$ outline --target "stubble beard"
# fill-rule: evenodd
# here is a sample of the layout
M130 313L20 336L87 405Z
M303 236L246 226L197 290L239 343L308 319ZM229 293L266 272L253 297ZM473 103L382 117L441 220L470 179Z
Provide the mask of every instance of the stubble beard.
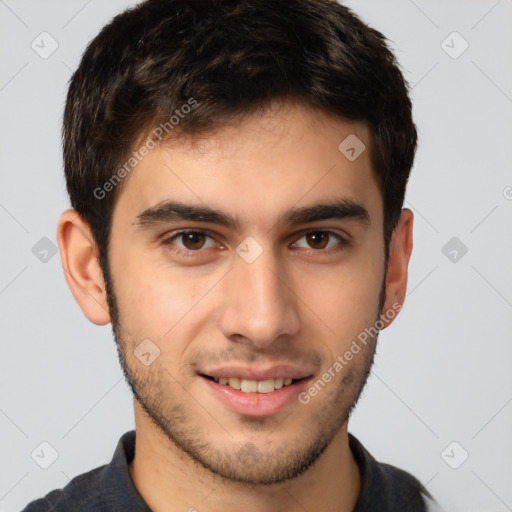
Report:
M155 426L172 444L179 451L188 455L193 463L198 464L208 472L231 482L252 486L279 484L298 477L308 470L321 456L338 433L348 422L365 386L373 364L378 335L372 336L360 354L364 359L357 372L352 365L346 365L336 387L332 387L328 393L328 400L324 398L324 407L315 409L307 424L300 426L304 431L302 444L292 446L285 440L278 446L272 443L268 449L251 442L236 442L230 446L217 447L207 439L208 426L203 431L194 419L194 408L197 412L196 418L204 416L204 409L193 400L188 393L176 388L183 398L181 402L172 403L168 379L161 378L166 372L164 368L154 366L158 359L143 374L135 369L141 364L131 355L138 341L129 338L123 328L111 281L106 279L108 304L111 312L112 327L122 371L134 397ZM242 424L251 430L251 435L255 432L276 429L274 419L242 417ZM385 299L385 276L380 293L377 320L380 316ZM288 421L295 428L292 412L276 430L283 429ZM309 407L297 403L296 407ZM184 406L192 404L192 408Z

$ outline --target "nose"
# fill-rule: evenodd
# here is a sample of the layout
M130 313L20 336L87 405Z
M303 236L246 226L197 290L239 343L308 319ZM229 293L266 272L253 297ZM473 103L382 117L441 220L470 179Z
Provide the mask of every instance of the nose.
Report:
M223 285L224 303L220 320L220 326L225 336L233 341L244 342L258 349L266 349L278 339L296 334L300 327L300 319L298 309L298 298L293 292L289 277L270 249L263 251L254 261L249 262L240 257L236 256L232 269L227 275Z

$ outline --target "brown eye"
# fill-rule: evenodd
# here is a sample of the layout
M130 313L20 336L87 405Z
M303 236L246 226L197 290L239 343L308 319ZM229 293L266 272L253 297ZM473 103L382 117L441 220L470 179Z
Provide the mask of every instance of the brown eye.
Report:
M326 230L319 230L306 233L297 240L293 245L296 248L306 249L329 253L343 248L348 245L345 239L340 235L332 231Z
M189 232L181 235L181 239L186 249L193 250L201 249L204 244L205 238L204 234L197 232Z
M330 237L328 233L319 231L320 232L312 232L307 234L306 237L308 243L312 248L317 249L322 249L326 246L328 242Z
M186 231L181 231L176 233L162 242L166 245L173 245L177 247L178 251L187 252L201 252L202 249L206 249L215 246L215 242L213 238L205 232L194 230L190 230ZM208 245L208 239L210 239L210 245Z

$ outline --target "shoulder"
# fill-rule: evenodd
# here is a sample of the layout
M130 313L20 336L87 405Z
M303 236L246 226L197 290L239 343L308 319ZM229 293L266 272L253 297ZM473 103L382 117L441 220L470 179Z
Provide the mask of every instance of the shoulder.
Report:
M361 491L354 512L364 512L376 510L384 512L388 511L405 510L412 512L427 512L439 510L434 508L435 502L430 494L416 477L406 471L389 464L377 461L368 451L357 438L349 433L349 442L354 458L358 464L361 476Z
M65 512L70 511L93 512L115 511L149 512L148 508L134 486L129 473L129 465L134 455L135 431L132 430L124 434L119 440L113 456L111 462L81 474L72 479L63 489L56 489L50 492L45 496L29 503L22 512Z
M106 465L105 465L77 476L70 481L64 488L53 490L43 497L29 503L21 512L62 512L70 510L80 510L78 509L101 511L106 510L102 501L102 495L104 494L103 483L103 475Z
M376 462L375 470L379 473L380 477L377 481L379 482L377 488L381 490L382 494L393 506L392 510L406 510L426 512L429 510L426 508L427 500L433 500L430 494L417 478L408 472L389 464Z

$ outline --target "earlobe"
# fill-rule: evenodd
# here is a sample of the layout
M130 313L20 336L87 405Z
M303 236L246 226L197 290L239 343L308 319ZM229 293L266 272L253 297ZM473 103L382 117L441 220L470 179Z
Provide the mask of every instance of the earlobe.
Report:
M62 213L58 222L57 237L62 264L66 281L75 299L86 316L91 322L97 325L104 325L110 322L110 317L106 297L103 275L97 259L97 247L89 226L78 214L75 210L69 209Z
M386 298L381 315L381 319L384 325L384 328L391 324L397 312L404 303L407 288L408 266L413 246L413 214L411 210L407 209L403 209L396 227L393 233L389 249L389 254L386 278ZM387 315L386 312L390 312L393 310L392 314Z

